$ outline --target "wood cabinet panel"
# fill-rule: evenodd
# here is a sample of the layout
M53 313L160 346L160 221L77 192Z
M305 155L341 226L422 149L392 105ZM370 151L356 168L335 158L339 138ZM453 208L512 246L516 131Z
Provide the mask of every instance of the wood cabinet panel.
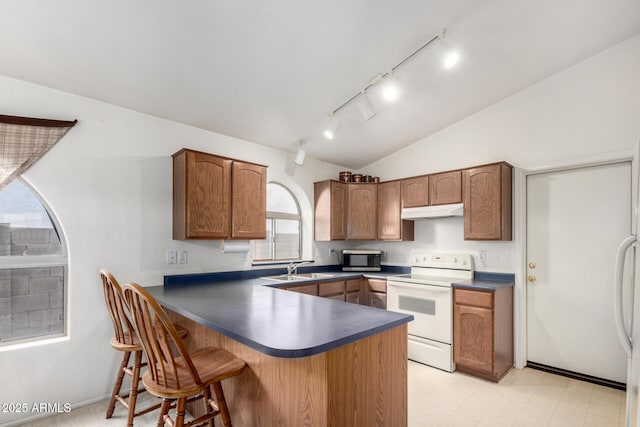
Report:
M347 195L346 184L341 182L330 180L314 183L314 240L319 241L344 240L346 237L346 203Z
M238 162L234 161L232 165L232 238L243 239L266 239L266 168L262 166L253 164Z
M361 302L361 294L358 290L358 292L350 292L346 293L346 299L345 297L346 302L352 303L355 304L360 304Z
M513 367L513 287L505 286L492 291L471 290L454 288L454 335L453 339L454 361L459 371L474 375L497 382Z
M377 202L378 223L377 238L380 240L401 240L410 241L414 240L414 225L413 221L401 220L402 198L401 181L390 181L377 185Z
M464 171L464 234L465 240L511 240L512 236L512 189L512 167L505 163L498 163L468 169Z
M493 292L483 292L471 290L460 289L456 289L456 303L459 304L482 307L491 309L493 306Z
M368 295L368 306L384 309L388 308L387 307L387 294L385 293L373 292L369 292Z
M359 292L361 289L362 284L362 280L363 279L360 278L356 279L350 279L346 280L346 292Z
M347 238L351 240L375 240L377 237L377 185L368 183L349 183L347 186Z
M491 309L456 304L454 308L454 318L457 320L454 325L454 360L456 363L472 369L489 373L493 373L493 339L494 335L493 326L493 313Z
M304 285L297 285L282 287L286 290L310 295L318 296L318 285L316 284L306 284Z
M318 285L318 296L324 297L333 295L342 294L344 301L345 285L345 281L337 281L333 282L320 282Z
M406 208L428 206L429 204L429 177L426 175L404 179L401 181L402 191L402 207Z
M232 164L232 160L193 151L182 150L174 155L173 160L174 169L173 178L173 239L220 239L230 237L231 229L230 223L231 211L231 205L230 201Z
M435 205L457 203L462 203L462 175L461 171L452 171L430 175L429 179L430 191L429 190L430 205Z
M385 279L380 279L368 278L367 281L369 291L375 292L386 293L387 291L387 283Z

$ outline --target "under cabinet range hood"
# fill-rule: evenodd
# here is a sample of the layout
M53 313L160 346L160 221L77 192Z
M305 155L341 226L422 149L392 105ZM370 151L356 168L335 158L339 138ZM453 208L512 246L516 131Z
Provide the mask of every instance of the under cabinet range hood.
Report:
M455 204L450 204L430 206L410 208L403 208L401 212L401 219L414 220L436 218L459 216L463 216L463 203L457 203Z

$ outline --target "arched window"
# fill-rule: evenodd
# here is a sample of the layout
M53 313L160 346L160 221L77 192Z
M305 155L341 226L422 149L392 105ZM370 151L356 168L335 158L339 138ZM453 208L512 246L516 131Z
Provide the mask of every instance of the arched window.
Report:
M16 179L0 191L0 346L24 341L65 335L65 316L67 255L64 243L55 219L35 191L20 179Z
M267 183L267 240L254 240L254 261L296 260L301 258L301 218L299 205L292 193L285 187L276 183Z

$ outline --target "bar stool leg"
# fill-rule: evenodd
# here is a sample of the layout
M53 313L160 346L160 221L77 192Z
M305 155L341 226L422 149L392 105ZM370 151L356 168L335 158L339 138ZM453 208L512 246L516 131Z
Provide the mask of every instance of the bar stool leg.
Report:
M133 427L133 420L135 415L136 403L138 393L138 389L140 377L140 372L142 361L142 351L136 351L134 355L134 364L132 368L132 373L131 386L129 395L128 408L128 414L127 427Z
M157 427L164 427L165 423L164 419L166 415L167 415L170 408L171 403L171 399L165 398L164 398L162 402L160 411L157 424Z
M213 387L217 402L217 405L220 411L221 419L223 426L228 427L232 427L229 411L227 406L222 388L220 382L213 383Z
M108 419L112 417L115 407L116 401L116 397L119 395L125 373L125 369L127 368L131 353L132 352L124 352L122 361L119 369L117 378L113 390L112 395L107 411L106 418Z

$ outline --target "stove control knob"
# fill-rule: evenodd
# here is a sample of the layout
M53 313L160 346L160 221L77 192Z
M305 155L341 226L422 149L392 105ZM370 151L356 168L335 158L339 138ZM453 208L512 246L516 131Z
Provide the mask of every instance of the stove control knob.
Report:
M458 262L458 258L456 257L453 258L453 263L457 263Z
M467 265L467 261L465 260L463 260L462 263L463 266L466 266Z
M418 263L419 261L419 257L416 257L415 262Z

